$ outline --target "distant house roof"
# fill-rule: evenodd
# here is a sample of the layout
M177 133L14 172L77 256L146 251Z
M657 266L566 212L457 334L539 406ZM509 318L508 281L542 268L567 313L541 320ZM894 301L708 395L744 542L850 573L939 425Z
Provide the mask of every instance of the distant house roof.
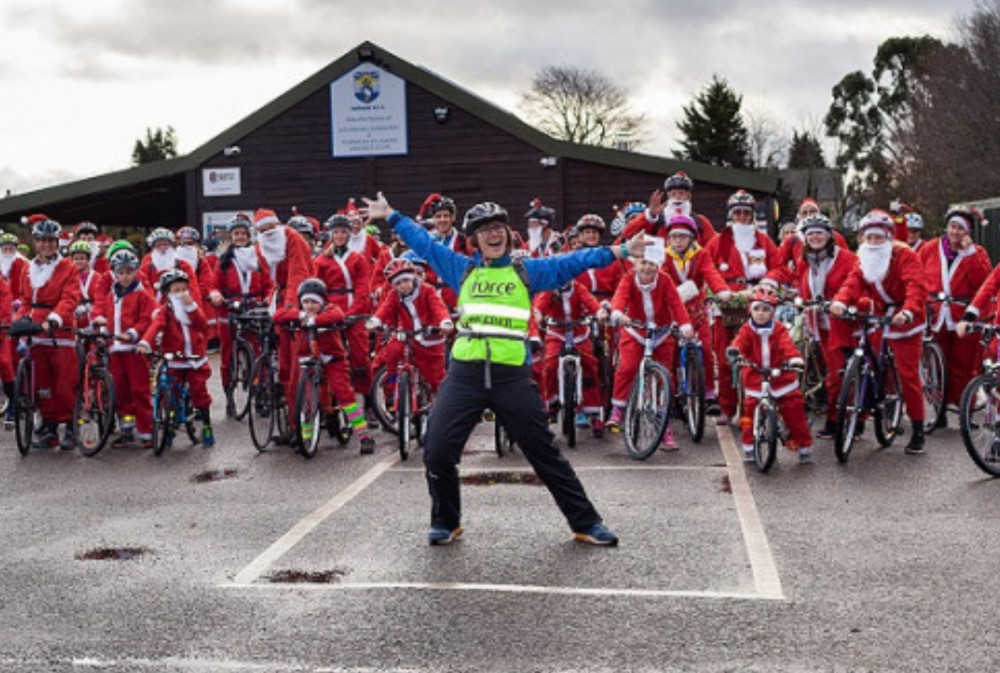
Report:
M821 203L838 201L840 195L839 176L836 170L825 168L814 168L812 169L785 169L780 171L778 175L792 198L798 201L810 195Z
M442 77L407 61L370 42L366 41L283 94L214 137L187 155L0 199L0 218L4 219L46 206L102 192L126 189L181 174L194 169L250 133L271 121L362 62L367 61L393 73L533 146L547 155L666 175L683 170L694 180L770 193L777 190L777 177L764 173L720 167L702 163L683 161L645 154L566 142L548 136L512 114Z

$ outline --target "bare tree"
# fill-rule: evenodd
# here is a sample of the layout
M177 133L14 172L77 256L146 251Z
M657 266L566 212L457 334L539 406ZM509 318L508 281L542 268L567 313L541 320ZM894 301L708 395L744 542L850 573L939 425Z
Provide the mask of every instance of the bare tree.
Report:
M641 143L646 121L645 115L632 111L627 92L599 72L570 67L546 66L534 76L530 91L521 93L519 106L540 130L559 139L584 144L631 149Z
M784 164L790 144L788 136L783 126L765 112L757 109L748 109L743 112L748 136L750 159L754 167L758 169L775 169Z

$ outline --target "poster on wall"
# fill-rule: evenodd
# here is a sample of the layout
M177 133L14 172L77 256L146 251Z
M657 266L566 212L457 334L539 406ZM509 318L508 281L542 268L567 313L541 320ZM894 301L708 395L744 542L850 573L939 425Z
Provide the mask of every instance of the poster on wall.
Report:
M408 150L407 127L406 89L404 80L370 63L362 63L330 84L332 117L331 124L333 157L353 157L406 154Z
M229 196L241 194L241 177L240 168L209 168L203 170L203 195L207 197L214 196Z
M204 212L202 215L202 235L204 241L213 236L218 239L223 240L228 240L228 224L237 214L242 213L252 218L253 213L253 208L240 211L226 211Z

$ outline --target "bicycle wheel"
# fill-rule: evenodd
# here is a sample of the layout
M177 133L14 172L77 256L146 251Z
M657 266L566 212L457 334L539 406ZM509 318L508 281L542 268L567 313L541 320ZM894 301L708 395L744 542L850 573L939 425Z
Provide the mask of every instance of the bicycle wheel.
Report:
M273 439L276 411L275 387L270 369L270 360L265 354L256 359L252 371L250 382L250 392L247 418L252 442L257 450L263 452Z
M934 432L941 417L946 413L945 409L946 371L943 352L939 344L932 340L926 340L923 344L920 365L920 376L923 395L925 416L924 431L928 435Z
M574 362L566 362L563 374L563 403L560 409L562 432L566 439L569 448L575 448L577 441L576 413L577 405L577 370Z
M154 417L152 442L154 454L160 456L172 442L175 430L173 426L174 420L173 402L168 383L161 383L155 388L153 398L153 413Z
M314 457L318 447L321 430L322 413L319 396L319 387L316 381L307 374L302 376L298 382L294 417L296 421L296 430L298 441L298 452L307 459Z
M115 415L115 398L113 381L110 373L102 369L89 369L88 379L78 391L74 413L74 423L77 435L77 445L81 454L92 458L104 448L112 431Z
M835 431L834 444L835 455L840 463L847 462L855 439L855 432L863 409L865 388L864 382L866 370L860 357L852 356L848 362L838 400L837 422Z
M698 443L703 438L705 423L705 373L701 349L690 346L686 348L686 356L684 365L686 388L684 392L684 404L685 424L693 442Z
M624 414L625 444L629 456L636 460L643 460L649 457L658 447L669 419L670 397L670 382L668 372L656 362L647 363L631 389Z
M396 386L393 375L388 372L385 367L380 367L373 376L372 395L376 414L382 427L393 434L397 434L395 407L396 401Z
M512 453L515 445L513 440L510 436L500 417L494 413L494 447L496 452L499 457Z
M881 398L875 406L874 415L874 423L876 439L882 447L889 447L898 435L903 411L903 404L898 374L893 359L887 359L879 389Z
M595 352L598 362L598 383L603 413L601 418L605 420L610 416L614 374L614 369L611 357L608 353L608 345L602 343L599 353Z
M15 381L15 432L18 449L22 456L27 455L30 450L35 424L35 406L32 388L32 364L30 360L24 358L18 365Z
M411 437L412 404L410 374L404 370L398 374L396 385L396 432L398 440L398 446L401 459L406 460L409 454L409 444Z
M762 400L755 409L753 446L754 452L754 462L758 470L763 473L769 472L775 461L777 450L778 428L778 422L776 410L768 401Z
M818 421L822 422L826 419L829 403L826 392L826 368L822 353L816 342L806 341L803 350L805 365L800 375L800 386L804 396L808 422L810 427Z
M428 421L433 397L429 386L418 374L417 393L417 409L414 410L414 424L416 437L418 446L423 447L425 444Z
M963 391L959 407L959 422L962 439L968 454L979 468L988 474L995 477L1000 476L1000 389L995 375L983 374L972 379Z
M230 384L227 393L228 400L232 403L235 410L234 418L241 421L248 413L250 394L250 383L252 374L253 358L253 353L248 343L241 340L234 345L230 366Z

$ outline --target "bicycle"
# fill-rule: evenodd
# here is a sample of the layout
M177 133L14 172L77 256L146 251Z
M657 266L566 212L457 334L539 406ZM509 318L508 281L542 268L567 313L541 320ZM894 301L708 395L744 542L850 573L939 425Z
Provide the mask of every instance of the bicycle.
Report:
M847 362L842 386L838 398L838 411L834 443L835 453L839 463L847 462L856 437L855 432L862 414L869 411L873 413L876 439L882 447L888 447L900 433L900 423L902 415L901 385L893 354L885 336L893 317L858 312L851 306L844 318L862 323L857 345ZM870 335L879 329L884 332L878 352L873 348Z
M223 388L227 399L227 410L231 409L233 418L238 421L243 420L249 411L250 387L253 366L257 349L249 337L255 334L257 343L268 328L270 321L266 308L266 303L254 301L248 296L242 300L226 301L225 305L229 310L228 320L233 346L229 367L229 380Z
M183 426L193 446L201 443L201 434L197 425L197 414L194 409L186 377L172 375L170 371L183 372L184 368L171 368L170 364L199 360L203 360L201 356L191 358L182 353L165 353L155 358L156 366L156 382L153 392L153 422L152 442L154 455L161 456L166 449L171 447L178 430Z
M561 431L566 438L568 447L573 449L577 443L577 428L576 419L578 411L582 410L583 388L583 369L576 339L573 335L576 327L588 326L589 330L586 338L598 329L598 323L591 317L572 320L564 320L549 318L543 318L543 326L559 328L565 331L558 359L557 371L558 391L558 401Z
M643 355L635 381L630 391L625 410L623 422L626 448L629 456L636 460L644 460L654 453L659 445L667 426L671 404L671 386L669 373L665 367L652 358L659 338L667 334L671 328L659 328L653 323L631 320L626 328L643 330ZM633 336L639 336L633 331Z
M770 381L784 372L792 371L801 376L802 368L786 364L776 367L764 367L747 361L737 355L732 362L735 377L741 375L740 368L746 367L760 374L762 378L760 395L752 418L753 438L753 454L754 464L761 473L768 473L776 460L778 440L786 441L787 431L778 412L777 404Z
M963 391L959 405L959 426L964 446L974 462L981 470L994 477L1000 476L1000 360L987 357L983 362L983 372L970 380ZM984 349L989 348L991 342L1000 332L1000 326L981 323L971 323L969 329L969 333L981 332L981 343Z
M21 455L26 456L31 448L32 438L40 419L35 398L35 368L32 353L33 339L44 332L42 326L29 320L22 319L13 323L9 329L10 338L24 338L23 351L17 369L15 378L14 415L14 424L16 444Z
M689 338L683 337L675 325L670 331L671 337L676 340L678 347L675 353L674 363L676 390L674 403L684 421L685 426L693 442L699 443L704 435L706 403L704 353L702 344L696 334Z
M85 456L92 457L98 454L105 446L115 425L115 391L113 379L108 368L109 357L108 342L109 336L104 330L76 329L78 340L77 350L80 364L79 386L77 390L73 421L79 452Z
M826 312L831 302L824 299L805 300L797 296L792 302L799 311L800 320L793 333L793 340L803 359L804 365L799 374L800 386L805 402L808 423L811 428L815 422L826 420L829 404L826 387L827 367L819 341L813 331L811 318L818 319L817 313Z
M964 306L969 304L969 300L952 298L942 292L927 302L927 318L923 335L921 361L919 370L924 401L925 417L924 432L929 435L934 432L946 414L946 399L947 371L943 349L934 337L934 326L932 306L936 303L940 304L939 311L949 311L948 305L953 303Z
M261 334L261 349L252 366L249 387L247 418L252 442L259 452L265 451L275 437L274 431L277 424L279 436L287 436L289 423L288 418L288 410L284 400L284 389L278 379L278 335L269 316Z

